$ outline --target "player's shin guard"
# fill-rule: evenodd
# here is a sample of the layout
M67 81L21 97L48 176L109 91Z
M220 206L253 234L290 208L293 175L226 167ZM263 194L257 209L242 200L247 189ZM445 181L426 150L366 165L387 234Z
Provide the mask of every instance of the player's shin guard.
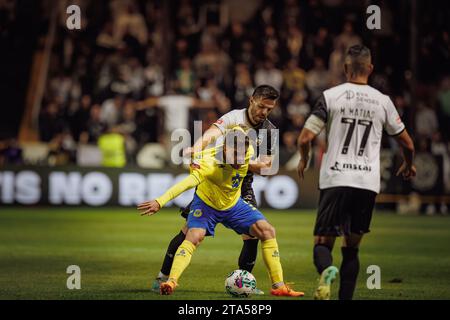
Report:
M184 240L176 252L171 270L170 272L169 279L177 282L179 278L183 272L189 264L191 260L192 255L196 248L196 246L191 242L187 240Z
M262 250L263 258L269 273L273 286L278 285L283 283L283 272L282 267L280 261L280 257L279 253L278 246L276 239L270 239L261 242L261 246Z
M161 269L161 273L167 276L170 274L170 270L171 270L175 254L178 248L182 243L185 239L185 235L181 230L180 233L175 236L171 241L169 244Z
M327 268L332 265L332 258L331 249L327 246L320 244L316 244L313 250L314 264L319 274L323 274L321 273Z
M340 279L339 300L350 300L352 299L355 288L360 266L358 254L358 248L342 247L342 254L343 258L340 271Z
M248 239L243 241L243 245L240 256L239 257L239 269L245 270L251 273L255 264L256 259L257 255L258 239Z

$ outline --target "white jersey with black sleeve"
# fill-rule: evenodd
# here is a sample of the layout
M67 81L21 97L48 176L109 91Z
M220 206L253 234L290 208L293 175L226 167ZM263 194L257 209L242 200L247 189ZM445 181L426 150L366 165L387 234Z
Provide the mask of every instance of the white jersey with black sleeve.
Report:
M254 126L250 123L248 113L248 109L239 109L233 110L225 114L213 124L220 129L224 134L226 130L239 125L243 125L249 128L255 129L257 133L257 147L256 154L259 155L260 153L260 146L264 146L267 148L266 153L268 155L274 155L276 151L276 143L275 145L276 138L275 136L277 132L276 127L271 121L267 119L258 125Z
M278 152L277 145L277 130L274 124L267 119L258 125L254 127L250 124L248 113L248 109L236 109L225 114L213 124L220 129L224 134L227 129L230 129L238 125L243 125L257 130L256 153L258 157L263 151L266 155L275 156ZM253 173L249 170L243 181L241 191L241 197L256 207L257 206L256 199L252 188L253 178Z
M373 191L379 194L380 188L380 149L383 130L392 136L398 135L406 129L391 99L377 90L368 85L345 83L325 91L314 107L305 127L314 130L318 128L317 123L325 124L327 141L327 149L321 162L319 188L324 189L335 187L351 187Z

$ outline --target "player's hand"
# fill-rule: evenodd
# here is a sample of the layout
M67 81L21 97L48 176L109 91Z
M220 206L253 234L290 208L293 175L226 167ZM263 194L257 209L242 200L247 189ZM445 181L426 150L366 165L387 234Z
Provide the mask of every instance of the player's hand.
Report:
M196 163L195 160L193 160L190 165L190 168L193 170L197 169L197 170L201 168L200 164Z
M416 176L416 167L413 165L409 165L405 162L403 162L403 163L399 169L396 174L396 176L402 175L403 179L405 180L409 180L414 177Z
M141 210L141 216L148 215L149 217L161 209L160 205L156 200L153 200L149 201L139 204L137 208L140 212Z
M307 167L308 161L301 159L299 162L297 169L298 175L300 180L303 180L304 178L304 171L305 171Z
M187 158L191 158L194 152L193 148L191 147L186 147L188 148L183 149L182 153L183 157Z

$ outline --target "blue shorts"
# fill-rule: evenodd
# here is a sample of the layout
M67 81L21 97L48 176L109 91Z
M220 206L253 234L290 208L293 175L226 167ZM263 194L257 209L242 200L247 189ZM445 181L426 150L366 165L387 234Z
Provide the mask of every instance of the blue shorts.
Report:
M239 234L245 234L249 235L250 227L259 220L266 220L263 214L256 208L246 202L241 197L235 205L235 206L227 210L221 211L215 209L209 206L205 203L195 194L190 209L189 215L187 221L187 228L201 228L206 230L206 236L214 236L215 227L218 223L222 223L226 227L233 230Z

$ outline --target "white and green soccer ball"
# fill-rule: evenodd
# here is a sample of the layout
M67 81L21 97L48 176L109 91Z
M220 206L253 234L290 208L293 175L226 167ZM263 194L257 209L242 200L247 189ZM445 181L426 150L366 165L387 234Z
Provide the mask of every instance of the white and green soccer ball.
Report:
M225 281L225 288L226 292L234 297L249 297L253 293L256 288L256 280L254 276L250 272L243 270L235 270L230 273L227 277Z

